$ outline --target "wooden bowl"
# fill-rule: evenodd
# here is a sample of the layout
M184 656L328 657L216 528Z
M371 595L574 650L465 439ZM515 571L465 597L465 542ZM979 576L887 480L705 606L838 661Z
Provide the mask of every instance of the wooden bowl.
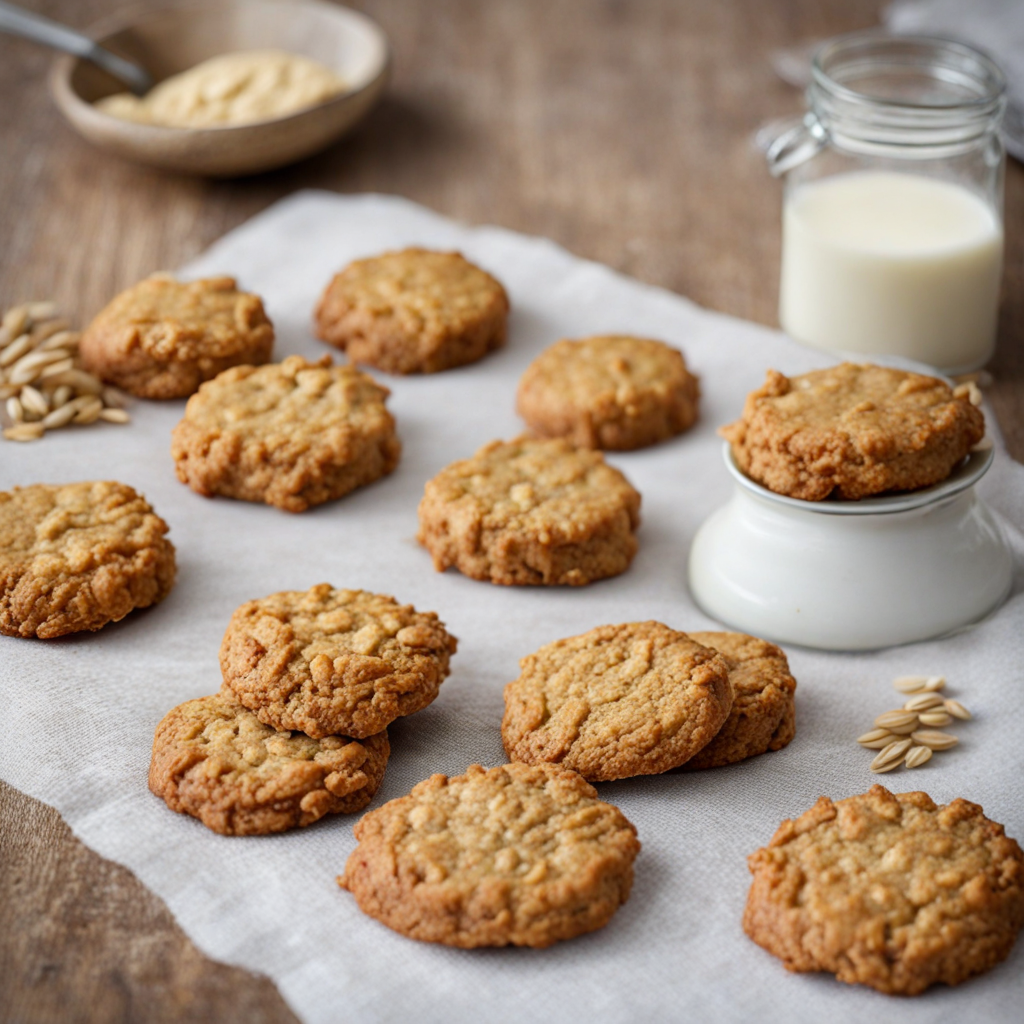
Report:
M385 34L373 21L358 12L318 0L201 0L171 7L135 9L94 26L88 34L115 52L138 61L159 81L217 55L234 51L273 48L287 50L316 60L338 73L351 89L325 102L285 117L232 127L189 129L146 125L116 118L95 108L94 101L126 88L93 64L71 57L58 58L50 77L51 93L62 112L81 135L97 146L124 158L170 170L204 176L227 177L251 174L283 166L321 150L347 132L369 111L384 89L390 69L390 50Z

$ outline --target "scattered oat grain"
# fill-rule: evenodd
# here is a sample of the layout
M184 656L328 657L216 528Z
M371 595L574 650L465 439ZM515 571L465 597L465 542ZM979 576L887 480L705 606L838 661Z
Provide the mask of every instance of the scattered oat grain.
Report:
M905 758L905 764L907 768L915 768L921 766L933 757L933 752L928 746L913 746L908 752Z

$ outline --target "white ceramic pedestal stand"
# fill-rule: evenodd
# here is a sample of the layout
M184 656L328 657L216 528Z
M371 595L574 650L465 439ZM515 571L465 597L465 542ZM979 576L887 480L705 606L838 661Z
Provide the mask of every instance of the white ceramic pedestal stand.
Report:
M974 486L993 462L993 450L972 453L947 481L920 491L855 501L808 502L776 494L751 481L735 466L728 444L724 448L725 463L736 484L732 499L703 523L690 550L689 583L693 598L708 615L732 627L768 639L828 650L868 650L919 641L955 632L981 620L999 606L1010 592L1013 557L989 508L978 498Z

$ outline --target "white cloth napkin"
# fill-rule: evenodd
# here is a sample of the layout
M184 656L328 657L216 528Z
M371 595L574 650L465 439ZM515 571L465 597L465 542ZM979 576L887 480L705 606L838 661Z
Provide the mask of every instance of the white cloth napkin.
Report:
M0 637L0 777L60 810L78 837L104 856L126 865L166 902L192 940L210 956L268 974L298 1015L308 1022L611 1022L712 1020L716 1022L1019 1021L1024 997L1024 943L994 972L951 991L940 987L915 1000L892 999L818 975L793 975L744 936L740 924L749 878L744 858L823 793L838 798L865 791L876 780L854 738L899 700L890 679L903 673L942 673L976 719L957 728L962 744L912 773L902 770L881 780L898 791L923 788L940 802L967 796L1024 840L1024 749L1022 725L1024 606L1019 577L1012 600L979 628L951 639L859 656L788 650L798 687L796 740L785 750L724 769L606 783L598 789L637 825L643 845L631 899L602 931L540 951L518 949L462 951L412 942L364 916L334 881L354 845L351 815L274 837L224 838L171 811L146 788L153 727L172 705L219 689L218 646L232 610L246 599L323 582L382 591L439 614L461 641L451 675L432 707L391 727L392 759L375 807L434 772L461 773L469 763L501 764L502 685L517 675L517 660L547 642L606 623L653 618L679 628L715 628L690 600L684 569L696 527L731 493L714 428L734 418L768 366L795 373L831 362L771 330L700 309L688 301L574 257L551 243L495 228L467 228L399 198L305 192L289 198L222 239L184 271L189 276L229 272L264 297L278 333L277 357L326 351L310 334L311 309L331 274L351 259L410 244L460 249L507 284L513 307L508 347L473 366L427 377L387 378L405 451L393 476L301 516L224 499L204 500L176 481L167 447L184 403L137 403L131 425L59 431L32 445L0 444L0 487L112 477L139 488L170 524L178 553L179 581L165 602L96 633L43 642ZM610 456L644 495L639 555L626 575L580 589L503 588L435 570L415 539L417 504L426 478L489 440L521 431L512 403L517 380L531 358L559 337L625 331L679 344L702 381L702 419L690 433L654 449ZM1019 564L1024 551L1024 472L1001 447L981 491L1004 518Z

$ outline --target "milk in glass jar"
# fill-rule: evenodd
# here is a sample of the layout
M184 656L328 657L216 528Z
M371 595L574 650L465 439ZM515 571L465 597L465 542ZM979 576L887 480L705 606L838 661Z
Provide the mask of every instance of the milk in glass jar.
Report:
M1002 197L1005 154L998 132L1006 101L1004 77L990 59L970 47L947 40L860 33L827 42L814 56L806 119L774 142L768 153L770 167L785 180L780 318L784 330L803 344L844 354L891 355L912 359L952 374L976 369L990 359L995 343L1003 244Z

